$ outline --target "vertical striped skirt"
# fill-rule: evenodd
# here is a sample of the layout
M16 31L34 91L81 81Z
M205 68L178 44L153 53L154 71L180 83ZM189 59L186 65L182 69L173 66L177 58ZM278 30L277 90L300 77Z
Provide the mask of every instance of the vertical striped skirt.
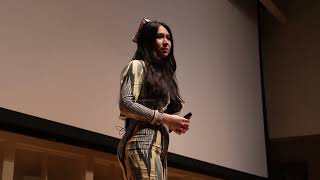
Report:
M144 179L153 180L167 180L166 158L164 158L162 140L161 132L159 129L149 128L145 128L141 129L136 127L133 134L128 140L125 146L125 159L124 157L126 175L125 179L130 180L146 180Z

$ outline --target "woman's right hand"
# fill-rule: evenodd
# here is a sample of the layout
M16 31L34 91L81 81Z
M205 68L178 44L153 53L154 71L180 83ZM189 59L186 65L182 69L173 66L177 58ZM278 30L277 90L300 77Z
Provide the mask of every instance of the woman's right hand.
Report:
M183 117L177 115L173 115L164 113L164 116L162 120L161 121L162 124L166 124L169 128L170 129L174 131L176 133L180 135L180 134L184 134L187 130L189 130L190 121L187 119Z

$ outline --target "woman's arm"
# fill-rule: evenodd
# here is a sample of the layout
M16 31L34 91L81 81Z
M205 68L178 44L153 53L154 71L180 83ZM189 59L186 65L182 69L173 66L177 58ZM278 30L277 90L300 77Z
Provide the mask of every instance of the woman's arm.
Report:
M120 95L119 106L121 113L127 117L151 123L152 124L160 124L160 122L163 118L163 114L156 110L151 109L136 102L140 93L144 76L144 66L142 61L136 60L132 60L129 64L125 70L124 75L121 82L121 88Z
M141 89L144 75L143 68L143 63L138 60L133 60L127 67L121 82L121 87L119 105L120 110L122 115L125 115L126 117L159 125L160 124L164 124L168 125L170 129L174 130L176 132L181 132L177 134L185 133L189 128L189 120L184 118L177 115L172 115L164 113L160 113L158 110L154 110L140 104L136 102L139 96Z

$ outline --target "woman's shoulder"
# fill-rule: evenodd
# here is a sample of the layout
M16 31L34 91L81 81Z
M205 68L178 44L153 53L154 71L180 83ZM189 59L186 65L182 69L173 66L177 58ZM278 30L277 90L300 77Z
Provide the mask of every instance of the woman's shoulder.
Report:
M140 74L143 70L145 65L143 60L139 60L133 59L135 60L132 60L128 63L127 68L129 71L138 72L140 72Z
M123 76L128 73L131 72L129 73L136 74L142 74L144 70L144 67L145 65L143 60L139 60L133 59L135 60L132 60L126 65L122 71L122 76Z
M128 66L129 66L141 67L139 66L144 67L144 61L142 60L135 59L131 60L128 64Z

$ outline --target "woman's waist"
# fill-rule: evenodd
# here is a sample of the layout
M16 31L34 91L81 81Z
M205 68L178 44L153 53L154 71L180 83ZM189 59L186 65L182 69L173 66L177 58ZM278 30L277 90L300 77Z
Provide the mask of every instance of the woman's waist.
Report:
M129 138L126 144L126 149L149 149L151 148L156 149L160 148L161 149L164 144L163 143L163 138L161 130L154 128L143 127L143 128L137 126L137 127L134 131L133 135Z

